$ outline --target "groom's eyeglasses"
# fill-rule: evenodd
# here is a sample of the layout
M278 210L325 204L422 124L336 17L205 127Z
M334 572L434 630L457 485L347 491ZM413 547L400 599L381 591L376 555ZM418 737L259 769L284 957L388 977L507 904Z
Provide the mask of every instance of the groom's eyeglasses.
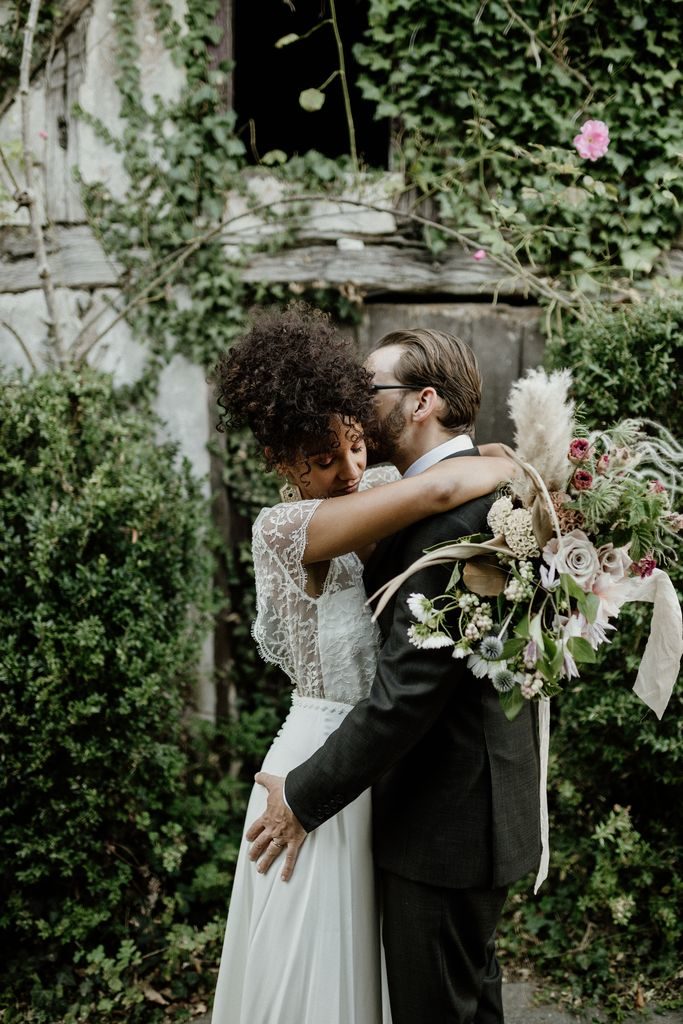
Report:
M383 384L371 384L371 390L376 392L383 390L399 389L408 390L420 390L417 387L408 385L399 384L395 385Z

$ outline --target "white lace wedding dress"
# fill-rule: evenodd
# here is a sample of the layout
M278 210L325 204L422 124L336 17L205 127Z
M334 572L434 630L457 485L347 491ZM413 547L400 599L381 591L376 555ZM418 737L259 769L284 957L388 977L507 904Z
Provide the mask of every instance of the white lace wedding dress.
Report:
M372 857L370 791L366 792L306 838L290 882L281 881L278 860L266 875L260 875L248 857L248 843L243 838L234 880L211 1024L390 1024L388 1001L381 975L381 949ZM253 632L264 660L281 666L294 685L291 711L265 757L262 770L282 776L313 753L337 726L355 703L367 695L374 676L379 638L365 601L360 560L353 553L332 559L320 597L306 594L306 571L302 563L308 525L320 501L308 500L263 509L253 527L253 549L257 595L257 616ZM266 791L255 785L247 808L247 826L265 810ZM366 472L362 488L399 478L395 470L382 467Z

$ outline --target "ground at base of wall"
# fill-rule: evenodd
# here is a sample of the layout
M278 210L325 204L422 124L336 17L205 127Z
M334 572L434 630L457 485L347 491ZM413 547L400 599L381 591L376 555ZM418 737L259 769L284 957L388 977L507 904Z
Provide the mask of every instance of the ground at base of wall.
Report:
M536 999L537 987L530 981L511 981L503 984L505 1024L588 1024L603 1019L599 1010L578 1015L572 1013L565 1008L548 1003L537 1003ZM666 1011L660 1014L654 1007L630 1015L626 1024L646 1023L653 1024L683 1024L683 1011ZM193 1024L211 1024L211 1013L194 1020Z

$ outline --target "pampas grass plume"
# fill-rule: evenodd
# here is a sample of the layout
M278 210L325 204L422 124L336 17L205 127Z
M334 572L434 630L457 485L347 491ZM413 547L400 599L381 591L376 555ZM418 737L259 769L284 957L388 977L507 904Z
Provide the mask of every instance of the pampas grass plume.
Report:
M547 373L542 369L530 369L525 376L513 384L508 399L508 405L515 429L515 451L522 460L533 465L543 479L549 491L564 490L572 468L567 456L574 429L574 402L568 397L572 374L566 369ZM513 488L525 504L530 504L535 494L534 484L526 477L513 483Z

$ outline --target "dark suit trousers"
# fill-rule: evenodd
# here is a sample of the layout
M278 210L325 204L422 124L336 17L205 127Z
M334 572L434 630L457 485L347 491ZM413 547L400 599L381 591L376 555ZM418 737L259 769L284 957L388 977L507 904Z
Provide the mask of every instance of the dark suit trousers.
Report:
M494 889L448 889L409 880L381 870L383 933L393 1024L503 1024L501 973L495 954L494 933L507 893L507 887Z

